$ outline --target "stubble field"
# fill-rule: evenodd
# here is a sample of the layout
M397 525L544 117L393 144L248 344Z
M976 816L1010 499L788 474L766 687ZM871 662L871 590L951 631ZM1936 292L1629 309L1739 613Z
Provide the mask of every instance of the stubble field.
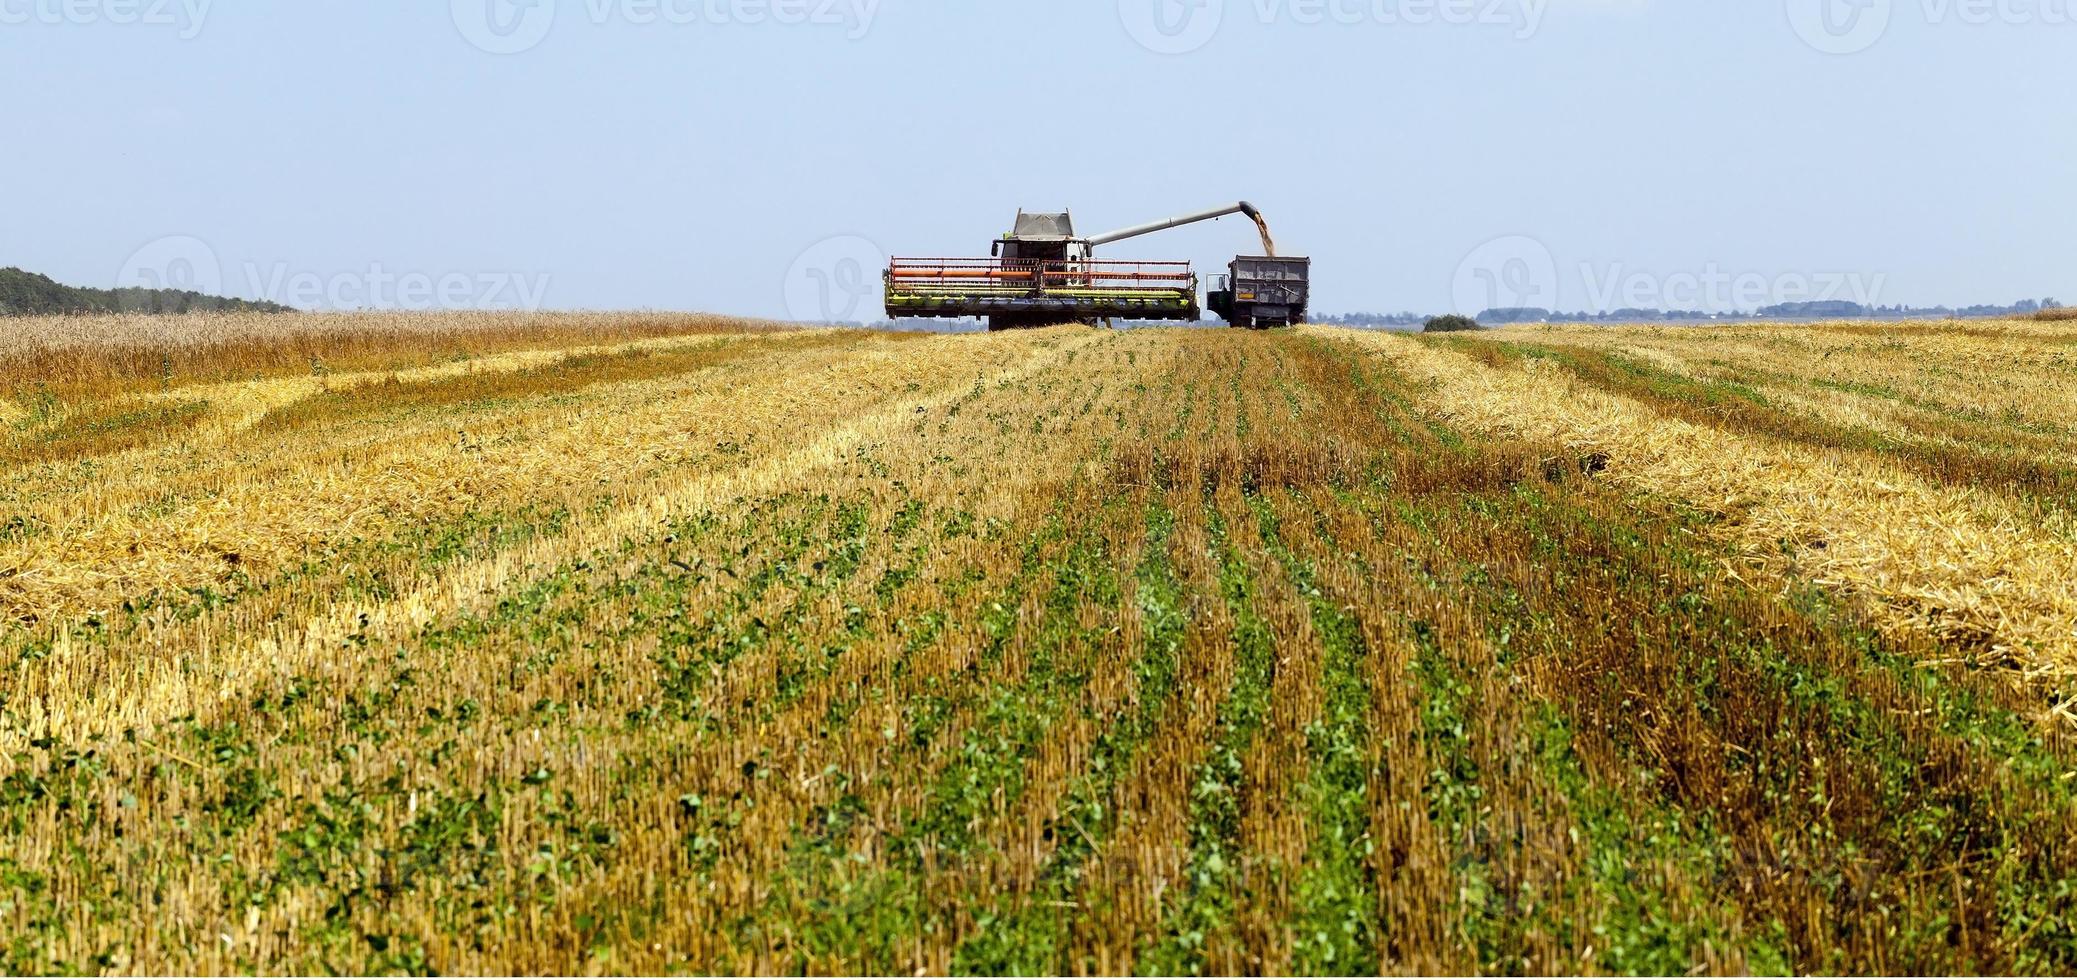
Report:
M786 330L716 317L308 317L18 321L0 362L0 973L1688 973L2072 973L2077 951L2077 322L1513 330L1436 339L1346 331L1046 330L973 337Z

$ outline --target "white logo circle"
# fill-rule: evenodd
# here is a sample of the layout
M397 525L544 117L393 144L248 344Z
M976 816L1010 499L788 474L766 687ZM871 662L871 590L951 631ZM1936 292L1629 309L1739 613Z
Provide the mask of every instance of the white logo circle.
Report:
M1453 281L1453 298L1456 312L1474 318L1487 310L1512 309L1554 309L1558 301L1558 280L1556 264L1551 252L1538 240L1524 236L1507 236L1490 241L1471 252L1458 266Z
M116 280L117 289L174 290L217 296L222 295L222 278L220 262L214 250L202 240L187 236L171 236L154 240L135 251L124 264ZM151 304L122 299L118 304L126 310L151 309Z
M1156 54L1171 55L1190 53L1203 48L1217 33L1223 20L1226 0L1118 0L1121 21L1127 32L1139 45Z
M887 255L877 244L861 236L847 235L823 239L802 252L789 268L783 284L785 306L789 319L798 322L832 324L861 324L882 318L882 274L888 263Z
M451 0L452 19L463 37L479 50L496 55L516 54L532 49L547 37L555 18L555 0Z
M1887 31L1893 12L1893 0L1786 0L1787 15L1793 28L1807 45L1824 54L1843 55L1865 51L1880 41Z

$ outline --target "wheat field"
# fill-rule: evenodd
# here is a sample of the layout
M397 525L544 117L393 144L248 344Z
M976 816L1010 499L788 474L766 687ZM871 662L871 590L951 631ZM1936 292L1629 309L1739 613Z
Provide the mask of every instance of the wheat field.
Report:
M0 354L0 973L1142 973L2064 973L2077 963L2077 321L1518 329L1430 338L1309 327L1275 332L1054 329L969 337L798 330L713 316L316 316L10 321Z

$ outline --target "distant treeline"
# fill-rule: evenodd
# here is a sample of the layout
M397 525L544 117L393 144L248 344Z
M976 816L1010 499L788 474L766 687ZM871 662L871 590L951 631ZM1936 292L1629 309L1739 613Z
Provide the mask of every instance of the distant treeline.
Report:
M1431 319L1431 315L1408 312L1396 313L1309 314L1309 321L1316 324L1354 327L1419 327Z
M129 288L109 290L66 286L42 275L7 266L0 269L0 316L136 313L183 313L209 311L284 313L294 310L278 304L212 296L186 290Z
M2027 317L2046 309L2061 309L2059 301L2052 298L2041 300L2026 299L2009 306L1981 305L1962 307L1871 306L1851 301L1822 301L1775 304L1749 312L1710 313L1698 310L1668 310L1628 308L1599 313L1554 311L1537 308L1492 309L1481 312L1476 319L1486 325L1546 322L1626 322L1785 319L1905 319L1959 317Z

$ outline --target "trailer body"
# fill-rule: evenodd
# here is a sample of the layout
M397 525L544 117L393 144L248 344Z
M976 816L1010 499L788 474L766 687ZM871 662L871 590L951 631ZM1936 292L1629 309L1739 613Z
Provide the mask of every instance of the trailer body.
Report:
M1207 301L1213 312L1233 326L1247 328L1286 326L1305 322L1309 306L1310 259L1306 257L1238 256L1230 263L1228 275L1215 278Z

